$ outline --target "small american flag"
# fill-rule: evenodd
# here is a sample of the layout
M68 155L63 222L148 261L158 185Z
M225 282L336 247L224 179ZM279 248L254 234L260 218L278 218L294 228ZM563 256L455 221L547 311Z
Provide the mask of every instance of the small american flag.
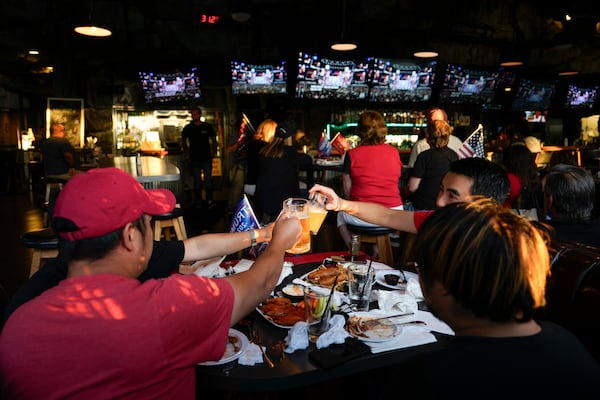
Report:
M475 132L474 132L464 141L462 145L458 151L458 158L461 159L473 157L476 158L485 158L484 149L484 145L483 130L481 124Z

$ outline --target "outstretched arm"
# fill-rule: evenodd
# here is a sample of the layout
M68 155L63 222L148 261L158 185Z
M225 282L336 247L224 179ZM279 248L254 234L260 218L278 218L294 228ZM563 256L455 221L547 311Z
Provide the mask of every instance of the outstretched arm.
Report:
M231 254L251 246L251 239L250 232L223 233L215 233L205 234L189 238L183 241L185 250L184 255L183 262L188 262L208 259L220 256ZM263 228L255 230L257 243L270 241L273 228L273 223Z
M416 233L416 229L413 216L415 212L400 210L393 210L379 204L347 200L341 198L336 194L334 190L328 187L316 184L309 191L309 197L317 193L322 196L321 199L327 210L336 211L343 211L355 216L365 221L375 224L411 233Z

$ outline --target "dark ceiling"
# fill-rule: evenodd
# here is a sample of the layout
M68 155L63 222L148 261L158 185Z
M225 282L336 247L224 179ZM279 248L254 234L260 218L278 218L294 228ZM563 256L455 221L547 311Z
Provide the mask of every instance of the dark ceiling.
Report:
M355 54L399 58L411 57L413 51L421 46L435 48L440 51L439 61L495 67L505 52L519 51L525 59L525 69L531 74L554 74L568 66L579 70L586 76L600 73L600 1L569 0L568 9L550 8L547 2L533 0L457 1L440 6L413 0L347 0L345 25L343 0L95 0L92 17L113 28L113 36L103 39L90 39L75 34L72 29L77 22L89 18L91 2L86 0L1 0L0 5L0 87L26 93L48 93L74 90L93 74L113 81L128 80L137 68L162 66L171 68L196 65L215 70L217 79L227 79L226 66L232 58L250 59L256 62L293 58L298 49L327 55L329 43L340 37L344 24L346 35L360 44ZM252 17L246 22L235 22L230 15L243 7ZM219 21L212 25L199 23L202 14L219 16ZM559 16L568 11L574 17L570 24L561 24ZM47 66L54 66L52 77L39 73ZM28 56L27 51L32 48L40 49L40 56Z

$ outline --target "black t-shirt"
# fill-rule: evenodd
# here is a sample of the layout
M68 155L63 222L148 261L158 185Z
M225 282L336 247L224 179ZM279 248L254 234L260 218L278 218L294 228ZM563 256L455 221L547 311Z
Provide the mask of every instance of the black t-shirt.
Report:
M190 160L195 161L201 161L212 160L213 154L212 147L210 142L211 138L215 138L216 134L214 128L209 123L203 122L199 124L195 124L192 122L185 126L182 131L182 138L188 140L189 144L189 150Z
M449 169L450 163L458 159L457 153L446 146L441 148L431 148L419 154L411 171L411 177L416 177L421 179L418 189L412 194L411 199L416 210L433 210L437 209L436 202L440 187L441 181Z

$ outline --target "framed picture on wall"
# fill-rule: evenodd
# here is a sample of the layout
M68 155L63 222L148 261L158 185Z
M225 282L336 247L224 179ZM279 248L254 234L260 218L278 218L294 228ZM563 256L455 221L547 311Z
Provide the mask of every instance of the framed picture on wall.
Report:
M50 128L52 124L59 123L65 127L65 136L75 148L80 148L84 147L84 104L83 99L71 98L47 98L46 123L46 138L50 137Z

